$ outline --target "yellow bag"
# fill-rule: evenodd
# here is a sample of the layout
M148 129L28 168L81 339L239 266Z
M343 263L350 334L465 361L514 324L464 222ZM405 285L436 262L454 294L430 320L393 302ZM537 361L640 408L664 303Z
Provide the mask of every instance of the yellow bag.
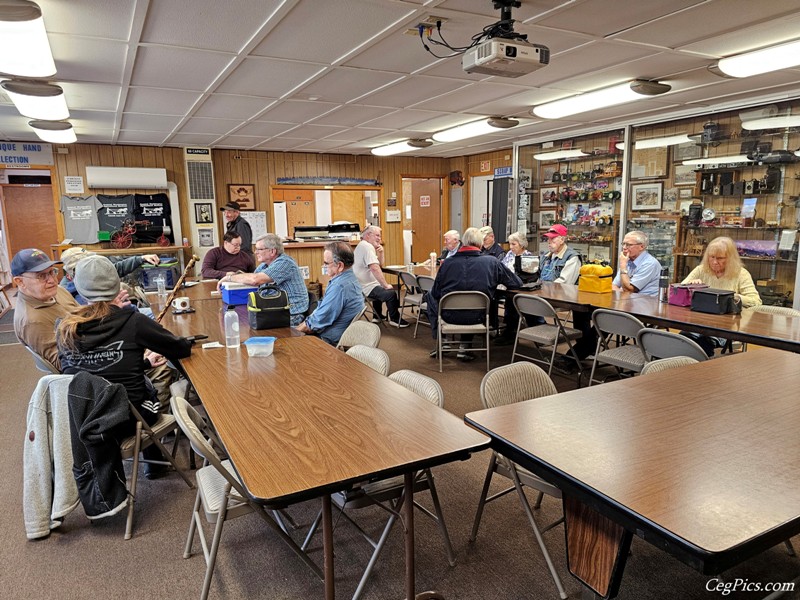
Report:
M594 264L586 264L581 267L578 285L580 291L599 293L608 293L612 291L613 270L611 267Z

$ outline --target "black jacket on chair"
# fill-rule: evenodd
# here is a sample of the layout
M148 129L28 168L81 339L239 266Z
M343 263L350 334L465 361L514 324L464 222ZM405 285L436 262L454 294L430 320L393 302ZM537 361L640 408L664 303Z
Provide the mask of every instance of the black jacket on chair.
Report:
M79 496L87 516L91 519L101 518L115 514L127 505L127 489L120 451L121 433L131 417L126 389L121 385L110 383L102 378L83 371L76 374L69 386L68 395L72 452L73 456L73 472L76 480Z

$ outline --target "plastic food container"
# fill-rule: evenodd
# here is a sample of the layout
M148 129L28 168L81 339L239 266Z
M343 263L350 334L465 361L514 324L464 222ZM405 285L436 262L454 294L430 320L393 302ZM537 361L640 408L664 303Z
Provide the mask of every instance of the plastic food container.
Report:
M247 348L248 356L268 356L272 355L274 348L274 342L278 338L266 336L264 337L251 337L243 342Z

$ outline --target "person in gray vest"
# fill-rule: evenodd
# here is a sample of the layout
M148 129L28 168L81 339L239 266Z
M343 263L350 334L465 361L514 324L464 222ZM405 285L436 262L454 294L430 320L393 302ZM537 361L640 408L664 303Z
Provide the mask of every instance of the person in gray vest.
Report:
M550 227L544 235L548 240L548 252L542 254L540 258L540 277L542 281L548 281L573 285L578 281L582 261L580 255L566 244L566 240L568 232L564 225L557 224Z

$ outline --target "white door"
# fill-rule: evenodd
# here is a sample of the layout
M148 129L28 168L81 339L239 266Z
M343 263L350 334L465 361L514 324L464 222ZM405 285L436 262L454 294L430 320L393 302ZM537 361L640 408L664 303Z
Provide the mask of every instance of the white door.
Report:
M469 220L466 227L481 227L491 222L491 188L494 177L493 175L470 177L470 205Z

